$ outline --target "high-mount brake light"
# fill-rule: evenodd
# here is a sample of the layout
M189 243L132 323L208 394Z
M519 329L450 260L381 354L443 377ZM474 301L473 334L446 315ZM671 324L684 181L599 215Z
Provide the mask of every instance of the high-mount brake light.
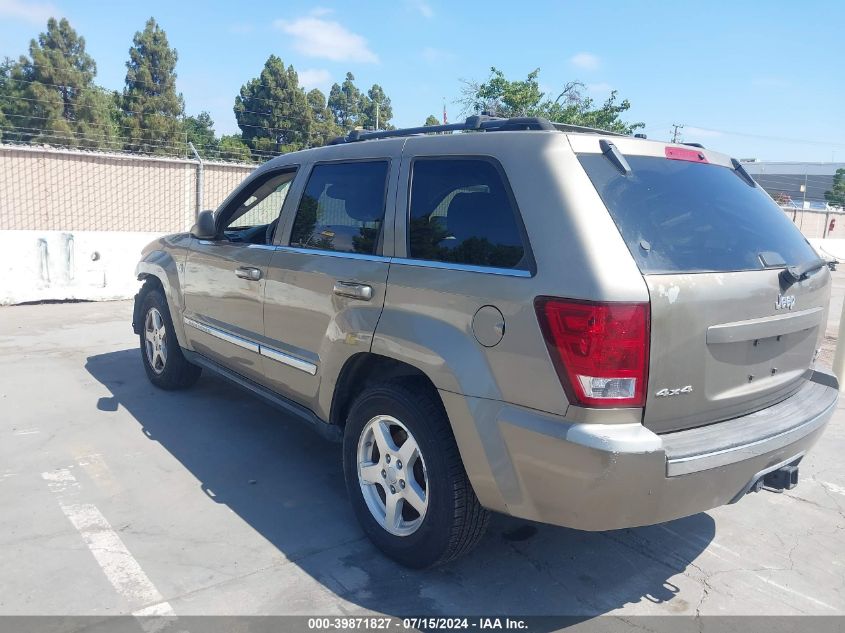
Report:
M561 383L571 402L579 406L602 408L617 407L643 407L645 403L649 355L650 325L650 309L648 303L592 302L539 296L535 301L535 309L554 365Z
M702 163L710 163L702 151L694 149L689 149L667 146L665 149L665 157L668 159Z

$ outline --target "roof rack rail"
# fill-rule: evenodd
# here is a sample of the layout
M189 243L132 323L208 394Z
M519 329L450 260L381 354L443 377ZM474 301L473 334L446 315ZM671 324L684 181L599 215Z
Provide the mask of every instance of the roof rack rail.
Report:
M344 137L337 137L328 144L334 145L360 141L425 134L459 131L500 131L541 130L571 132L587 132L605 135L618 136L626 136L618 133L580 126L550 122L549 120L539 117L516 117L506 118L489 116L485 114L469 116L464 122L449 124L377 131L352 130Z
M563 123L551 122L551 124L556 130L564 132L589 133L610 136L616 136L623 137L630 136L625 134L596 128L571 124Z

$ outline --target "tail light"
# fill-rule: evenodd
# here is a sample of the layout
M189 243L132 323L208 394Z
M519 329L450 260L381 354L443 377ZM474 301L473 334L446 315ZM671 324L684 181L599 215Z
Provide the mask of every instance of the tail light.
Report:
M648 303L603 303L544 297L535 299L535 309L554 365L564 390L573 404L589 407L643 407L645 402L649 352L649 327L650 315Z

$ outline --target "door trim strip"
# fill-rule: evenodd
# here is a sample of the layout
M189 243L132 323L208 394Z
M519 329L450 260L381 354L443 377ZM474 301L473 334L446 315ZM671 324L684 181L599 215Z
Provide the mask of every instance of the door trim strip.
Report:
M212 336L253 352L257 354L261 352L258 344L252 341L205 324L190 318L185 317L183 322L187 325Z
M265 357L276 361L302 371L311 375L316 375L317 367L315 364L291 355L276 349L260 345L260 354Z
M210 326L185 316L184 323L187 325L212 336L253 352L260 355L312 375L316 375L317 365L300 358L230 333L224 330Z

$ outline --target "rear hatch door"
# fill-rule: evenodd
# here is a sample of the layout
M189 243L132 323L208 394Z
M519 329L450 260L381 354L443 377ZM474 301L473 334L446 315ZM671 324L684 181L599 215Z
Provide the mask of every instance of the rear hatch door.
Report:
M617 225L648 286L651 304L651 339L648 390L643 421L652 431L663 432L693 427L743 415L785 399L798 388L807 369L811 367L826 317L831 280L826 266L818 267L819 257L796 227L735 161L705 150L624 139L610 139L614 147L574 146L582 164ZM803 265L809 271L798 280L790 272Z

